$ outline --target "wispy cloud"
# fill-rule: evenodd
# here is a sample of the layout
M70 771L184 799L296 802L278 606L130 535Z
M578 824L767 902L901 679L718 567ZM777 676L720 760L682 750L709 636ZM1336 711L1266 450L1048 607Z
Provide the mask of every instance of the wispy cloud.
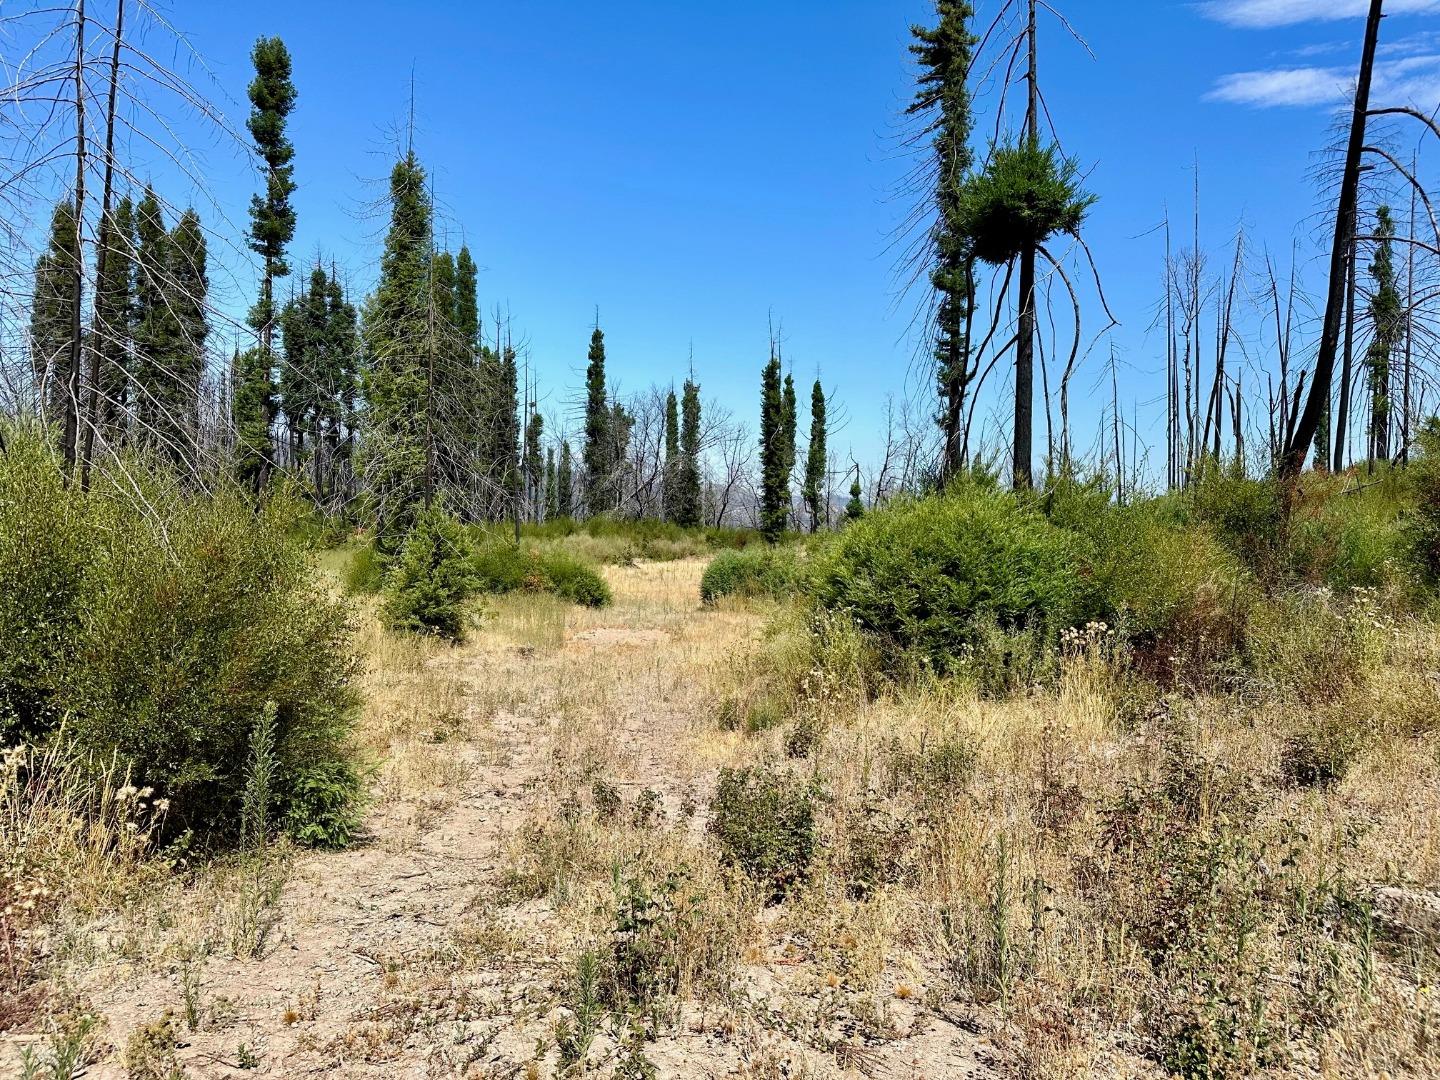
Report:
M1347 85L1346 77L1333 69L1309 67L1242 72L1223 75L1205 96L1205 100L1258 107L1313 106L1327 104L1342 98Z
M1350 95L1355 74L1352 67L1288 67L1235 73L1222 76L1205 96L1206 100L1259 108L1324 106L1344 102ZM1430 112L1440 100L1440 53L1403 55L1393 60L1377 63L1372 88L1372 98L1376 103L1414 105Z
M1262 29L1286 26L1309 21L1332 21L1363 16L1368 12L1369 0L1204 0L1199 5L1201 13L1208 18L1239 28ZM1391 15L1440 11L1440 0L1387 0L1386 13Z

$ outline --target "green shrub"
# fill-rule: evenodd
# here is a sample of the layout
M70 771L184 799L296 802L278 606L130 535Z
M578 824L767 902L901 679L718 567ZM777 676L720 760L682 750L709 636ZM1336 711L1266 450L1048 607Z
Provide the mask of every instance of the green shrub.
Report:
M816 845L813 786L786 773L760 768L722 769L711 805L710 833L717 839L725 863L738 867L764 889L769 900L778 901L806 879Z
M1440 418L1432 417L1423 425L1416 438L1417 454L1407 470L1414 494L1414 506L1409 518L1408 531L1416 559L1432 583L1440 579Z
M710 606L724 596L789 598L802 588L803 576L800 564L793 550L781 547L758 547L737 551L724 551L714 557L702 575L700 590L702 603Z
M543 589L544 581L534 550L528 547L519 546L506 538L485 538L473 551L471 565L475 586L481 592L500 594L527 589L538 591Z
M490 537L476 547L471 559L472 576L479 591L501 594L517 591L550 592L570 602L596 608L608 606L613 600L607 583L590 563L560 548L539 549L526 545L517 545L507 538Z
M342 583L346 591L353 595L373 595L379 593L383 587L385 566L383 558L372 543L367 543L354 551L353 555L345 566Z
M849 524L835 539L813 573L813 593L821 607L850 611L860 627L888 649L892 668L918 659L939 671L950 671L984 640L984 628L992 626L1003 632L1035 631L1049 641L1058 640L1059 630L1105 615L1103 600L1085 571L1090 547L1080 536L1050 523L1035 508L1023 506L1011 495L967 484L940 496L898 504Z
M464 633L464 602L472 591L474 582L468 538L462 526L440 507L432 507L419 514L386 575L383 617L391 629L434 634L451 641L458 641Z
M1274 478L1249 478L1236 466L1223 468L1211 464L1204 468L1190 496L1190 509L1194 519L1208 527L1216 538L1257 573L1268 579L1278 576L1284 560L1285 507L1280 485Z
M237 834L251 731L269 701L275 703L276 809L285 815L288 778L317 763L347 761L357 697L352 681L357 669L347 612L316 576L308 554L291 538L292 503L273 498L258 510L243 493L225 489L207 495L183 485L168 470L139 461L94 470L89 493L57 482L60 464L39 436L12 436L0 461L0 717L6 739L44 740L63 723L79 749L119 755L136 780L170 802L168 823L233 837Z
M1238 556L1204 529L1176 523L1173 502L1161 498L1109 509L1080 526L1093 551L1090 569L1095 586L1104 599L1108 618L1124 635L1127 646L1139 655L1144 667L1192 679L1207 676L1214 663L1234 654L1242 642L1249 609L1255 595L1253 579Z
M612 602L611 590L601 575L589 564L561 550L555 549L541 553L539 557L541 573L550 592L573 603L594 608L604 608Z
M360 809L363 803L363 787L359 776L351 761L328 760L300 764L291 769L287 778L286 827L290 836L298 842L311 847L336 848L347 846L358 830L360 823Z
M68 705L64 689L81 642L81 626L97 555L88 532L84 504L68 494L56 462L39 437L12 438L0 463L0 737L6 746L35 737L55 727Z

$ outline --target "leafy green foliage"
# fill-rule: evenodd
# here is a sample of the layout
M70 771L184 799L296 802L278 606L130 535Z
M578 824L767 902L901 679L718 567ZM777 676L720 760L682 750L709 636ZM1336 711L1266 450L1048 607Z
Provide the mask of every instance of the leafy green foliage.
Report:
M285 793L296 771L318 763L348 761L350 730L357 701L352 681L356 668L346 611L316 578L307 555L290 537L291 506L279 498L257 510L237 492L193 493L166 471L134 461L95 471L89 493L59 483L59 464L36 435L7 432L7 452L0 456L0 621L0 725L7 739L42 740L63 724L81 749L117 754L140 782L170 801L169 823L234 837L238 830L251 730L269 702L274 702L277 811L288 812Z
M703 573L700 585L701 601L710 606L725 596L786 598L796 595L802 587L802 568L793 550L756 548L736 551L723 551L712 560Z
M464 629L464 603L474 586L469 539L463 527L441 507L435 506L421 512L386 574L383 616L392 629L434 634L451 641L461 640Z
M1409 467L1408 472L1414 491L1414 507L1409 516L1409 530L1415 555L1427 578L1432 584L1440 580L1440 418L1431 418L1421 428L1416 438L1418 453Z
M490 539L477 546L470 561L477 591L501 594L515 591L550 592L574 603L597 608L608 606L612 599L608 585L592 566L571 554L555 548L540 549L526 545L517 545L505 539Z
M817 377L812 387L811 406L811 425L803 487L803 498L810 517L810 528L813 533L822 523L829 524L829 505L825 502L826 477L828 468L826 418L826 402L821 382Z
M790 510L790 468L793 464L793 411L787 415L786 402L782 386L780 358L773 352L762 372L760 434L761 464L760 529L767 539L773 543L778 540L787 528ZM787 431L790 435L789 452L786 448ZM790 402L793 407L793 383Z
M588 354L583 458L585 473L585 499L588 512L592 516L611 510L615 506L614 473L617 464L613 427L614 417L607 399L604 335L597 324L593 331Z
M609 586L596 570L586 562L558 549L552 549L539 554L540 569L549 591L573 603L594 608L602 608L609 605L613 598Z
M737 769L722 768L711 804L710 833L715 837L725 861L740 868L765 891L771 901L781 901L792 889L806 880L816 844L813 786L788 774L758 767Z
M943 672L979 642L986 623L1009 632L1040 628L1048 637L1103 613L1104 603L1082 568L1090 549L1080 536L1051 524L1037 511L1000 492L965 484L944 495L902 504L852 522L817 561L813 590L816 600L826 608L849 610L863 630L894 652L908 652Z
M287 778L284 803L287 833L297 842L310 847L335 848L347 846L360 827L360 812L363 802L363 786L354 765L347 760L318 760L300 764L291 769Z

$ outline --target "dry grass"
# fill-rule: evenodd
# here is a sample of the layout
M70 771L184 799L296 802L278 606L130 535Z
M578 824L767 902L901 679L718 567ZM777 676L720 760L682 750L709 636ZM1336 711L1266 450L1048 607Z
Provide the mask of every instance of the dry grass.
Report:
M423 1067L447 1075L611 1073L640 1054L666 1076L1164 1076L1424 1076L1440 1074L1433 990L1440 963L1440 794L1440 633L1367 602L1274 625L1264 659L1222 693L1168 697L1134 679L1107 637L1074 644L1056 690L997 701L940 681L883 685L848 627L756 603L698 608L699 559L605 568L616 604L596 612L528 593L487 599L464 646L393 637L364 619L367 704L359 736L375 767L370 845L343 854L278 857L263 876L244 864L216 863L180 876L148 855L121 815L93 833L78 803L7 790L1 837L9 862L67 896L35 921L49 1002L31 1024L56 1054L90 1014L85 1054L113 1061L167 1009L203 1016L179 1059L262 1046L261 1076L296 1070L378 1077ZM733 866L708 828L720 768L754 767L815 785L815 850L807 876L778 904Z

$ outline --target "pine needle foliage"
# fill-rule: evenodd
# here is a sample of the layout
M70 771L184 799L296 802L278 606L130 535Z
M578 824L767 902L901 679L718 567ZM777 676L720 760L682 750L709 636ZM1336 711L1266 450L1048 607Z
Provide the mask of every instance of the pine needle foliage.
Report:
M1063 157L1056 146L1043 146L1026 139L1018 145L995 147L985 168L967 182L959 196L956 212L957 227L970 239L976 257L989 265L1005 266L1029 247L1040 246L1055 234L1077 235L1089 208L1097 198L1081 189L1078 163L1074 159Z
M471 547L463 526L441 506L436 505L421 511L387 574L383 614L388 627L397 630L436 635L450 641L462 640L464 632L464 603L474 588Z

